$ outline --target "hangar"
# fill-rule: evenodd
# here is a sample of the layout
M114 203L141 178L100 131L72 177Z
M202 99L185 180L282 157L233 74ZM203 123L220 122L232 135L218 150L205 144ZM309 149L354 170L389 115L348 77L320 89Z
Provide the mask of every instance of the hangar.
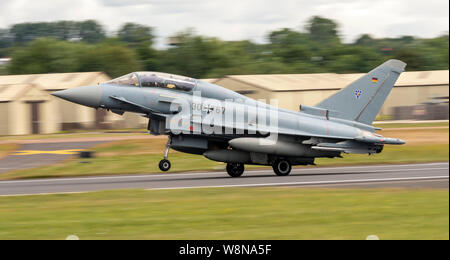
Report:
M27 134L50 133L57 131L59 127L58 123L52 116L51 112L54 108L54 103L50 102L51 96L46 92L34 85L28 84L13 84L9 85L0 85L0 135L14 135Z
M0 135L18 135L38 133L54 133L65 130L84 129L132 128L145 127L145 119L130 113L126 113L124 117L102 110L96 110L64 101L49 94L55 91L62 90L85 85L93 85L110 80L110 77L101 72L87 72L83 73L66 73L44 74L14 75L0 76ZM32 121L35 122L32 128Z
M365 74L349 74L319 73L317 74L282 74L260 75L236 75L226 76L211 82L213 83L243 94L256 99L264 99L268 101L271 99L277 99L280 107L293 110L298 110L300 104L313 106L346 86ZM391 115L394 107L403 106L411 106L427 102L434 98L449 96L449 70L441 70L439 71L428 71L406 72L402 73L394 88L380 111L380 115Z

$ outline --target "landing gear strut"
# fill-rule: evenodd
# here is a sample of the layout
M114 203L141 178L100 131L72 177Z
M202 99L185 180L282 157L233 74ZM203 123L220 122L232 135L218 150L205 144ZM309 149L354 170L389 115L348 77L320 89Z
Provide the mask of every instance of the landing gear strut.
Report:
M236 163L228 163L226 167L227 173L232 177L240 177L244 172L244 164Z
M274 162L272 166L274 171L276 175L281 176L286 176L290 174L292 167L290 162L286 160L282 159L279 159Z
M166 145L164 155L164 159L159 162L159 167L161 171L167 171L171 168L171 164L169 160L168 159L168 154L170 149L171 143L171 136L168 136L168 140Z

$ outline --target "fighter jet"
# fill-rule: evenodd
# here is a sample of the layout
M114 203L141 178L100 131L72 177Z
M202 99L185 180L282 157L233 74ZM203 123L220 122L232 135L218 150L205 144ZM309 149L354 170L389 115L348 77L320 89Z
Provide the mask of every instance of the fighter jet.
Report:
M97 109L105 109L121 115L127 112L137 113L149 119L148 124L149 133L153 135L168 135L168 140L163 157L158 166L163 171L167 171L172 167L168 157L170 148L185 153L202 155L209 159L226 163L226 170L231 177L240 177L244 172L244 165L259 165L272 166L276 176L289 176L293 165L314 165L315 158L333 158L352 153L363 154L381 153L385 144L399 145L406 143L400 139L384 137L374 132L379 129L371 125L393 87L400 74L404 71L406 64L398 60L389 60L377 67L338 92L314 106L300 105L299 111L281 109L275 104L253 99L214 84L188 77L155 72L134 72L101 84L76 88L54 92L53 95L71 102Z

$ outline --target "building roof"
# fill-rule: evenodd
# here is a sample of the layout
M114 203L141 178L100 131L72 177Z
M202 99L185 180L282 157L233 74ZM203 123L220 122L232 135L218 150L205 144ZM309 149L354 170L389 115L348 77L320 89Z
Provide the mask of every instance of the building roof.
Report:
M0 102L6 102L16 100L18 99L28 91L32 86L33 85L27 84L20 84L16 85L0 85Z
M101 72L84 72L80 73L65 73L43 74L15 75L0 76L0 85L21 84L33 84L38 86L44 90L59 90L71 88L81 86L87 85L91 85L104 82L110 80L110 79L105 73Z
M315 74L277 74L255 75L237 75L225 76L225 78L234 80L260 88L272 91L298 91L313 90L340 89L346 86L363 75L365 73L349 74L321 73ZM111 80L104 72L81 72L79 73L64 73L44 74L12 75L0 76L0 86L4 85L19 84L32 84L38 86L44 90L51 91L71 88L80 86L96 84ZM396 86L416 86L445 85L449 85L449 70L440 70L438 71L429 71L407 72L402 73L399 79L396 83ZM220 84L220 79L202 79L207 82Z
M449 85L449 70L439 70L437 71L425 71L403 72L395 86L416 86L421 85L419 86L432 85Z
M365 73L349 74L323 73L318 73L316 74L279 74L257 75L238 75L226 76L225 78L234 80L260 88L272 91L295 91L337 89L343 88L360 77ZM439 71L430 71L408 72L402 73L395 86L418 86L441 85L449 85L449 70L441 70ZM220 79L218 83L220 86Z
M204 81L210 83L214 83L219 80L221 79L213 78L209 78L207 79L201 79L199 80Z

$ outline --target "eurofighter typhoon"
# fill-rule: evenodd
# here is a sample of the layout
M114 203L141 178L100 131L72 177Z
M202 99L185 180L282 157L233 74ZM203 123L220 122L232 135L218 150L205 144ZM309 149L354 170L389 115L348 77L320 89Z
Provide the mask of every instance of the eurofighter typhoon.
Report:
M257 101L219 86L188 77L155 72L137 72L126 75L102 84L74 88L53 93L54 96L79 104L97 109L106 109L120 115L129 112L137 113L149 119L148 128L151 135L168 135L168 140L163 158L158 167L163 171L168 171L171 166L168 155L170 149L192 154L202 155L209 159L227 164L226 170L231 177L238 177L242 175L246 164L272 166L276 175L283 176L289 175L293 165L314 165L315 158L330 158L341 157L342 153L368 154L381 153L385 144L405 144L403 140L384 137L375 133L376 128L371 125L394 85L400 74L404 71L406 64L398 60L389 60L366 74L343 89L314 106L301 105L299 111L294 111L278 108L276 102Z

